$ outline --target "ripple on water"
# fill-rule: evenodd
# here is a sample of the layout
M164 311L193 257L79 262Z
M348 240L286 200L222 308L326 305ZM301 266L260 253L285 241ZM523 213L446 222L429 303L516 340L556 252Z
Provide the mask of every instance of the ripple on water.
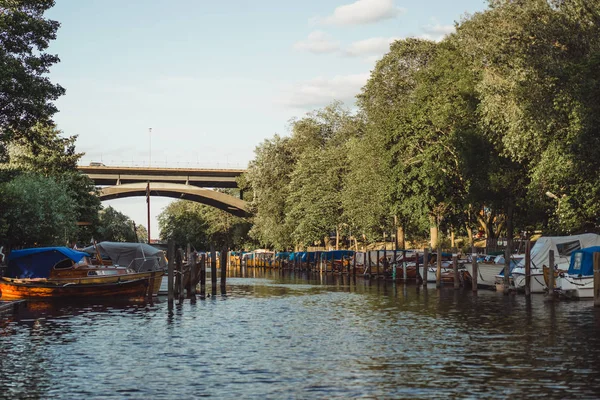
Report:
M220 398L441 398L445 397L498 398L514 397L599 398L600 316L588 302L547 304L538 296L527 302L524 297L510 297L484 292L475 297L470 293L430 289L332 277L305 280L302 275L268 274L259 278L229 278L227 298L215 297L192 305L188 301L169 312L165 299L149 304L81 305L36 305L21 312L15 319L0 321L0 398L113 398L166 399L210 396Z

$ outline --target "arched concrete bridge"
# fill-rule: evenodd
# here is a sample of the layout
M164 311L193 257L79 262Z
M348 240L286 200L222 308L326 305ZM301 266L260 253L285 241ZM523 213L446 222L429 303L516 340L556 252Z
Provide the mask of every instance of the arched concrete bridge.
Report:
M102 200L141 196L146 196L146 189L149 181L151 196L168 197L193 201L212 206L240 217L247 217L246 201L226 194L205 188L237 188L236 178L246 171L242 169L212 169L178 168L136 167L119 167L100 165L78 166L79 171L92 179L97 186L105 186L100 188L100 196Z
M215 207L239 217L247 217L246 205L245 201L227 194L194 186L174 183L152 182L149 185L151 196L155 196L168 197L193 201ZM101 200L108 200L131 197L142 196L146 196L146 192L148 183L132 183L101 188L100 193Z

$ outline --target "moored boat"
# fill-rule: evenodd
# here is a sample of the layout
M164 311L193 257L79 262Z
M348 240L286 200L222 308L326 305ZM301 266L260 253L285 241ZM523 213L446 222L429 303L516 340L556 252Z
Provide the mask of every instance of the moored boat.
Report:
M160 286L162 271L156 271L136 272L128 268L114 265L93 265L88 253L70 249L65 247L47 247L45 248L34 248L12 251L8 257L8 267L5 274L5 278L9 278L12 283L27 284L40 286L47 285L51 288L78 285L107 285L137 280L144 280L151 293L157 293Z
M33 279L13 279L4 277L0 279L0 291L2 300L33 299L40 299L44 300L55 299L80 298L93 299L100 298L140 299L144 298L148 289L148 279L140 279L108 283L93 284L93 283L82 284L64 283L62 284L45 280Z
M537 240L531 251L531 274L530 287L531 293L544 293L546 290L546 285L543 274L543 266L550 266L549 257L549 251L554 250L554 268L558 270L567 270L569 266L571 254L578 250L595 246L600 246L600 235L589 233L584 234L559 237L542 237ZM512 271L512 279L514 287L518 290L524 290L525 286L525 276L524 259Z
M564 272L560 272L555 280L556 288L560 294L566 297L579 299L584 298L593 298L594 284L594 278L593 261L594 253L600 252L600 246L595 246L576 251L572 254L568 270Z

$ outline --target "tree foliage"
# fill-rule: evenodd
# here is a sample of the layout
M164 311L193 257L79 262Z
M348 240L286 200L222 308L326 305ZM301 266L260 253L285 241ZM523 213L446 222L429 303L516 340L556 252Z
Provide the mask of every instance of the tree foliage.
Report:
M216 245L219 251L222 247L235 248L244 248L250 225L244 220L212 207L198 203L184 200L178 200L168 205L158 217L162 241L173 240L178 246L185 246L189 243L194 248L198 250L209 250L211 244Z
M44 13L55 4L53 0L0 0L0 7L0 74L0 161L5 155L6 146L13 140L25 139L32 143L36 142L38 138L34 127L39 124L48 124L57 110L53 102L66 91L60 86L52 83L47 76L51 66L59 61L58 56L45 53L51 40L55 39L59 22L44 18Z
M136 237L136 233L133 222L129 217L110 206L100 212L99 226L97 230L97 235L95 238L98 242L103 241L128 242L137 242Z
M424 235L430 223L444 230L473 230L478 225L492 238L504 233L510 238L516 231L542 228L551 233L600 231L600 188L597 177L600 170L600 3L579 0L489 0L489 9L463 18L455 32L438 43L410 38L394 42L385 56L379 60L358 97L358 113L351 114L336 103L292 121L289 137L276 137L259 146L245 180L255 193L252 205L254 220L253 234L264 244L282 248L310 244L343 225L376 241L378 231L389 230L394 216L414 236Z
M67 245L76 230L75 217L76 203L70 196L68 189L64 183L36 174L31 173L20 175L11 181L0 184L0 207L3 211L0 215L0 239L10 247L17 247L43 245Z

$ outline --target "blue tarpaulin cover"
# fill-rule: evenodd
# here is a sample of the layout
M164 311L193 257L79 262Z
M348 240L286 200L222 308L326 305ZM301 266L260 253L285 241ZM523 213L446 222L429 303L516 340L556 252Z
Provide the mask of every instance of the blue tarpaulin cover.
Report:
M569 275L593 276L594 273L593 268L593 256L595 252L600 252L600 246L594 246L575 251L571 255L570 263L568 271Z
M12 251L7 258L8 262L8 267L5 276L12 278L47 278L54 265L63 260L68 258L74 262L79 262L85 257L89 256L87 253L70 249L66 247L45 247L43 248L32 248Z

